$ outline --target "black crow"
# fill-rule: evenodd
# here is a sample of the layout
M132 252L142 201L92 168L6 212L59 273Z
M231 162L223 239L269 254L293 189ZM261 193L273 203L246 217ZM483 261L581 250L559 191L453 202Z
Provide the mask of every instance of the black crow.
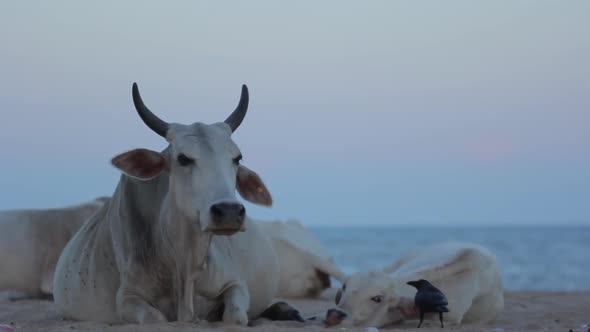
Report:
M419 310L420 316L420 321L417 327L419 328L423 321L425 313L438 312L441 324L441 328L444 327L443 320L443 312L449 312L448 306L448 301L445 295L438 289L425 279L419 279L421 280L407 282L407 284L416 288L417 292L414 300L416 308Z

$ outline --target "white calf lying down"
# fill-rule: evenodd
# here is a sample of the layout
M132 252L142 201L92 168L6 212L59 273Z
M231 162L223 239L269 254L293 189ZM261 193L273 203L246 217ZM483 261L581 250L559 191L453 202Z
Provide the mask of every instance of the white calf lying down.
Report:
M36 297L52 294L53 275L57 261L61 252L67 243L84 221L101 207L108 198L101 197L89 202L70 207L55 209L34 209L2 211L0 217L0 291L13 290L24 292L27 296Z
M281 270L278 297L314 297L319 295L323 289L330 288L330 275L340 282L344 281L345 275L335 264L325 248L314 235L299 222L295 220L290 220L286 222L276 221L258 221L257 223L263 233L270 237L280 262Z
M362 272L351 275L336 296L336 302L354 325L382 327L389 324L407 320L417 319L418 313L414 307L413 301L416 290L405 283L412 280L426 279L443 292L448 299L450 312L444 314L445 322L455 323L468 322L483 322L495 319L504 307L502 283L500 272L495 256L482 247L467 243L446 243L418 250L400 258L397 262L382 271Z

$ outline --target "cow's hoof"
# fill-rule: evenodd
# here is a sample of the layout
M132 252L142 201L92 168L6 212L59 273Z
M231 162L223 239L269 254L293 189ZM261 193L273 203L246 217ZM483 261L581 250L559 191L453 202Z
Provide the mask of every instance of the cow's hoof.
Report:
M248 324L248 317L246 312L237 308L233 309L235 310L226 310L223 315L223 320L224 324L228 325L232 325L247 326Z
M284 302L277 302L265 310L260 316L274 321L291 321L306 322L301 316L298 310L292 307L288 304Z
M158 323L167 322L167 320L165 316L158 310L152 307L145 307L139 315L138 320L140 324L151 324Z

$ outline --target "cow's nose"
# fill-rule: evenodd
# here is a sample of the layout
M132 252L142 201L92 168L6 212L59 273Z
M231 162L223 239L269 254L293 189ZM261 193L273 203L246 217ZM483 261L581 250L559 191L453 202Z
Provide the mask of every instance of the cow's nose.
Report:
M324 319L324 324L328 327L329 327L341 324L343 321L347 316L347 314L341 310L340 309L332 308L327 311L325 321Z
M239 203L230 203L224 202L222 203L218 203L211 206L210 211L212 217L212 221L216 224L242 224L244 220L246 211L244 206Z

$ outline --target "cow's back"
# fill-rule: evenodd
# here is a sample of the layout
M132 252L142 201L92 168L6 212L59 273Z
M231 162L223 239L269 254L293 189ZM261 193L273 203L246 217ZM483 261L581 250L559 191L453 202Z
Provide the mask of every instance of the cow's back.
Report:
M445 316L452 322L461 322L488 321L496 317L503 307L503 300L500 270L494 255L484 248L476 244L468 243L451 242L432 246L425 249L416 251L400 259L404 263L398 265L392 276L399 280L398 294L411 297L415 294L415 289L404 284L408 281L422 278L428 280L445 293L449 301L450 312Z
M20 211L8 211L0 213L0 271L0 290L16 290L23 291L30 295L40 295L41 278L40 259L39 255L37 233L34 228L34 215L27 211L22 210Z
M57 209L37 210L17 210L0 212L0 268L3 272L0 277L0 290L10 289L23 291L33 296L44 294L51 294L52 288L52 279L56 263L62 250L84 221L98 209L103 202L94 201L76 206Z
M312 233L296 220L287 221L255 221L258 228L269 237L279 259L280 269L280 279L278 295L282 297L315 297L326 288L330 287L330 275L341 281L344 281L344 274L333 262L327 250Z

